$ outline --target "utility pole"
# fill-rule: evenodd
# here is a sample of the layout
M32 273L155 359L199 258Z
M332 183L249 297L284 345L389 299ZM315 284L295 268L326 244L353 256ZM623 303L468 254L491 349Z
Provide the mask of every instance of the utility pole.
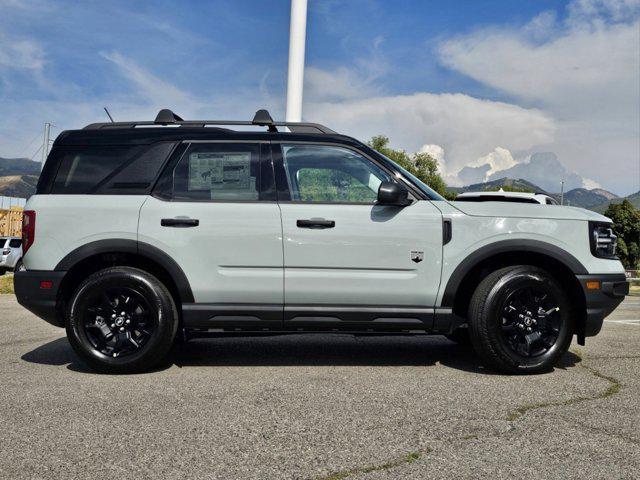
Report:
M287 94L286 115L286 121L291 122L301 122L303 91L305 51L306 34L307 12L307 0L291 0L290 38L288 68Z
M51 123L48 122L44 124L44 134L42 152L41 171L43 167L47 158L49 152L50 134Z
M561 198L561 205L565 204L564 203L563 201L564 199L564 183L565 183L564 179L560 181L561 185L561 190L560 194Z

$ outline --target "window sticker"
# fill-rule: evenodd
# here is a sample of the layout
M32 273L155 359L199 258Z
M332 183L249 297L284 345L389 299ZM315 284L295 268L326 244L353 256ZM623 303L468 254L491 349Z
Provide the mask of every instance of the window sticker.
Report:
M256 190L256 179L250 175L251 157L251 152L218 152L214 153L199 152L190 154L189 163L189 177L188 190Z

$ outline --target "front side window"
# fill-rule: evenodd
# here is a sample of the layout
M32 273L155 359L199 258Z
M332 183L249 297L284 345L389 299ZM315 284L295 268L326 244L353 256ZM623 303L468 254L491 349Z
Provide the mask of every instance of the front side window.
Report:
M259 162L260 148L259 144L228 144L224 143L214 144L202 143L204 144L193 144L189 147L176 166L173 172L172 199L177 200L250 201L255 201L259 200L260 167Z
M389 181L390 177L386 172L368 159L354 151L343 147L314 145L295 145L282 145L283 162L292 201L316 203L355 203L372 204L376 202L379 185L384 181Z

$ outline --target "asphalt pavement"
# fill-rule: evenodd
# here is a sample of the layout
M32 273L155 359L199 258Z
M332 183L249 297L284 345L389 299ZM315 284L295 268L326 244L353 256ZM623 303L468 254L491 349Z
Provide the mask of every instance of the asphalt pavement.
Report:
M471 352L440 337L402 337L300 336L195 340L176 355L170 367L147 374L123 376L98 375L87 370L74 355L61 329L53 328L20 307L13 296L0 294L0 477L10 479L314 479L545 478L640 478L640 297L629 297L607 321L600 336L588 339L586 348L575 345L553 372L532 376L504 376L485 371Z

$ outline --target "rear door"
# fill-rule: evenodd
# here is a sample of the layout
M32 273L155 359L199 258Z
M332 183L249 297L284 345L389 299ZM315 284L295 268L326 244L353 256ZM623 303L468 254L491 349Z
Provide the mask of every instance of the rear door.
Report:
M252 328L280 326L282 320L283 298L283 260L280 212L275 197L273 174L268 143L254 142L192 142L182 147L170 161L153 195L143 205L140 216L139 240L159 248L174 259L184 271L194 294L195 305L183 305L185 321L191 327L207 327L244 326Z
M283 226L285 279L285 327L367 327L366 323L373 327L431 328L435 301L440 279L442 243L442 216L432 202L415 198L411 205L404 207L375 205L379 183L394 180L393 174L361 152L344 146L294 143L274 144L274 161Z

